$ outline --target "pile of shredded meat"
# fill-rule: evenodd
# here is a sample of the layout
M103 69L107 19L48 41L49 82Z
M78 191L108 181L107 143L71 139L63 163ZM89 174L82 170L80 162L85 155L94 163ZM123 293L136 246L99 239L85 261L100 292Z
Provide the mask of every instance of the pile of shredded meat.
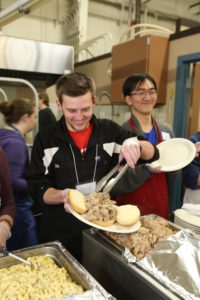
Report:
M115 205L116 202L110 199L110 195L107 193L101 193L97 192L99 193L93 193L88 196L85 197L86 206L88 210L87 211L83 216L83 217L89 221L103 221L105 222L111 220L116 220L117 212Z
M143 216L139 219L142 225L138 231L134 233L125 234L119 233L105 232L106 236L107 235L119 245L128 248L138 260L144 258L147 254L156 244L160 240L166 238L171 235L176 233L176 230L172 227L168 221L158 216L152 216Z

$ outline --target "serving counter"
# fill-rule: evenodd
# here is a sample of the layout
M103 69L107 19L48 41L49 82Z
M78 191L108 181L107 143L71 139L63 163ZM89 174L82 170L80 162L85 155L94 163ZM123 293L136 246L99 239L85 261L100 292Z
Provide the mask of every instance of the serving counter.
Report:
M83 231L83 265L96 279L103 287L119 300L176 300L181 299L178 294L168 290L164 285L159 282L144 270L137 265L128 263L120 248L113 244L104 237L104 234L93 229Z

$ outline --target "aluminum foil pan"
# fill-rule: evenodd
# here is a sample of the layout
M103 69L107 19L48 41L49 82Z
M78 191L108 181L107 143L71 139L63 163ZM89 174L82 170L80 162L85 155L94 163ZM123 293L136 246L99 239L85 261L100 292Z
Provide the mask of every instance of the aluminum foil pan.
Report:
M50 243L41 244L33 247L30 247L19 250L13 252L25 259L32 256L42 255L46 256L50 256L58 266L63 267L67 270L72 280L76 282L82 286L85 292L80 295L75 295L66 297L62 300L78 300L82 299L89 300L114 300L115 298L104 290L104 289L86 270L62 245L60 242L55 241ZM6 267L20 263L11 257L5 256L0 258L0 268Z
M195 300L200 299L200 236L191 231L187 229L184 229L171 236L166 240L160 241L151 252L147 256L136 264L144 269L160 282L177 294L178 294L181 299L191 300Z

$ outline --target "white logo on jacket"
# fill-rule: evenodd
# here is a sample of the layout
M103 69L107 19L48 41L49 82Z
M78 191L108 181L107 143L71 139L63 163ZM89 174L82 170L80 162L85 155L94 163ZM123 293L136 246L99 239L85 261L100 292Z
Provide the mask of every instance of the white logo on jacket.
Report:
M109 143L107 143L103 144L103 148L111 157L113 154L114 153L118 153L118 154L120 153L121 145L119 144L117 144L113 142Z
M43 159L43 163L45 168L45 175L48 174L49 170L48 172L48 168L50 164L52 161L53 157L58 150L60 148L56 147L52 147L54 148L49 148L44 150L45 155L44 155Z

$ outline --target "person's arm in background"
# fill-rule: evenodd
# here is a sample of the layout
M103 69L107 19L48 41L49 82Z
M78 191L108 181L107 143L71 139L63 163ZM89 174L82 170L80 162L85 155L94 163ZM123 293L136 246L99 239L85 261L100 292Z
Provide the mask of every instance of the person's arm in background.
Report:
M9 173L8 165L6 156L2 149L0 147L0 175L1 173L0 182L1 186L0 193L1 200L0 215L0 246L4 246L6 245L6 241L10 236L10 231L14 221L16 209L11 185L11 181Z
M195 145L197 152L197 157L199 160L200 154L200 142L196 142L198 143L195 143ZM197 179L197 186L200 187L200 173L199 171L199 175Z
M183 184L187 187L193 189L194 189L200 186L200 146L200 142L198 141L200 138L200 133L193 135L190 139L195 145L197 152L197 154L194 160L188 165L183 169Z
M28 149L27 149L25 144L20 141L16 141L14 146L13 147L13 143L8 144L6 150L5 149L7 159L8 159L9 168L12 184L12 186L13 192L22 193L23 195L27 194L28 196L28 189L27 182L25 178L28 165L28 160L27 162L28 156Z
M183 184L187 187L193 189L195 189L199 184L199 163L198 165L195 158L189 165L182 169L184 170L182 171L183 177Z
M200 188L200 176L199 174L197 181L197 186L199 186Z

